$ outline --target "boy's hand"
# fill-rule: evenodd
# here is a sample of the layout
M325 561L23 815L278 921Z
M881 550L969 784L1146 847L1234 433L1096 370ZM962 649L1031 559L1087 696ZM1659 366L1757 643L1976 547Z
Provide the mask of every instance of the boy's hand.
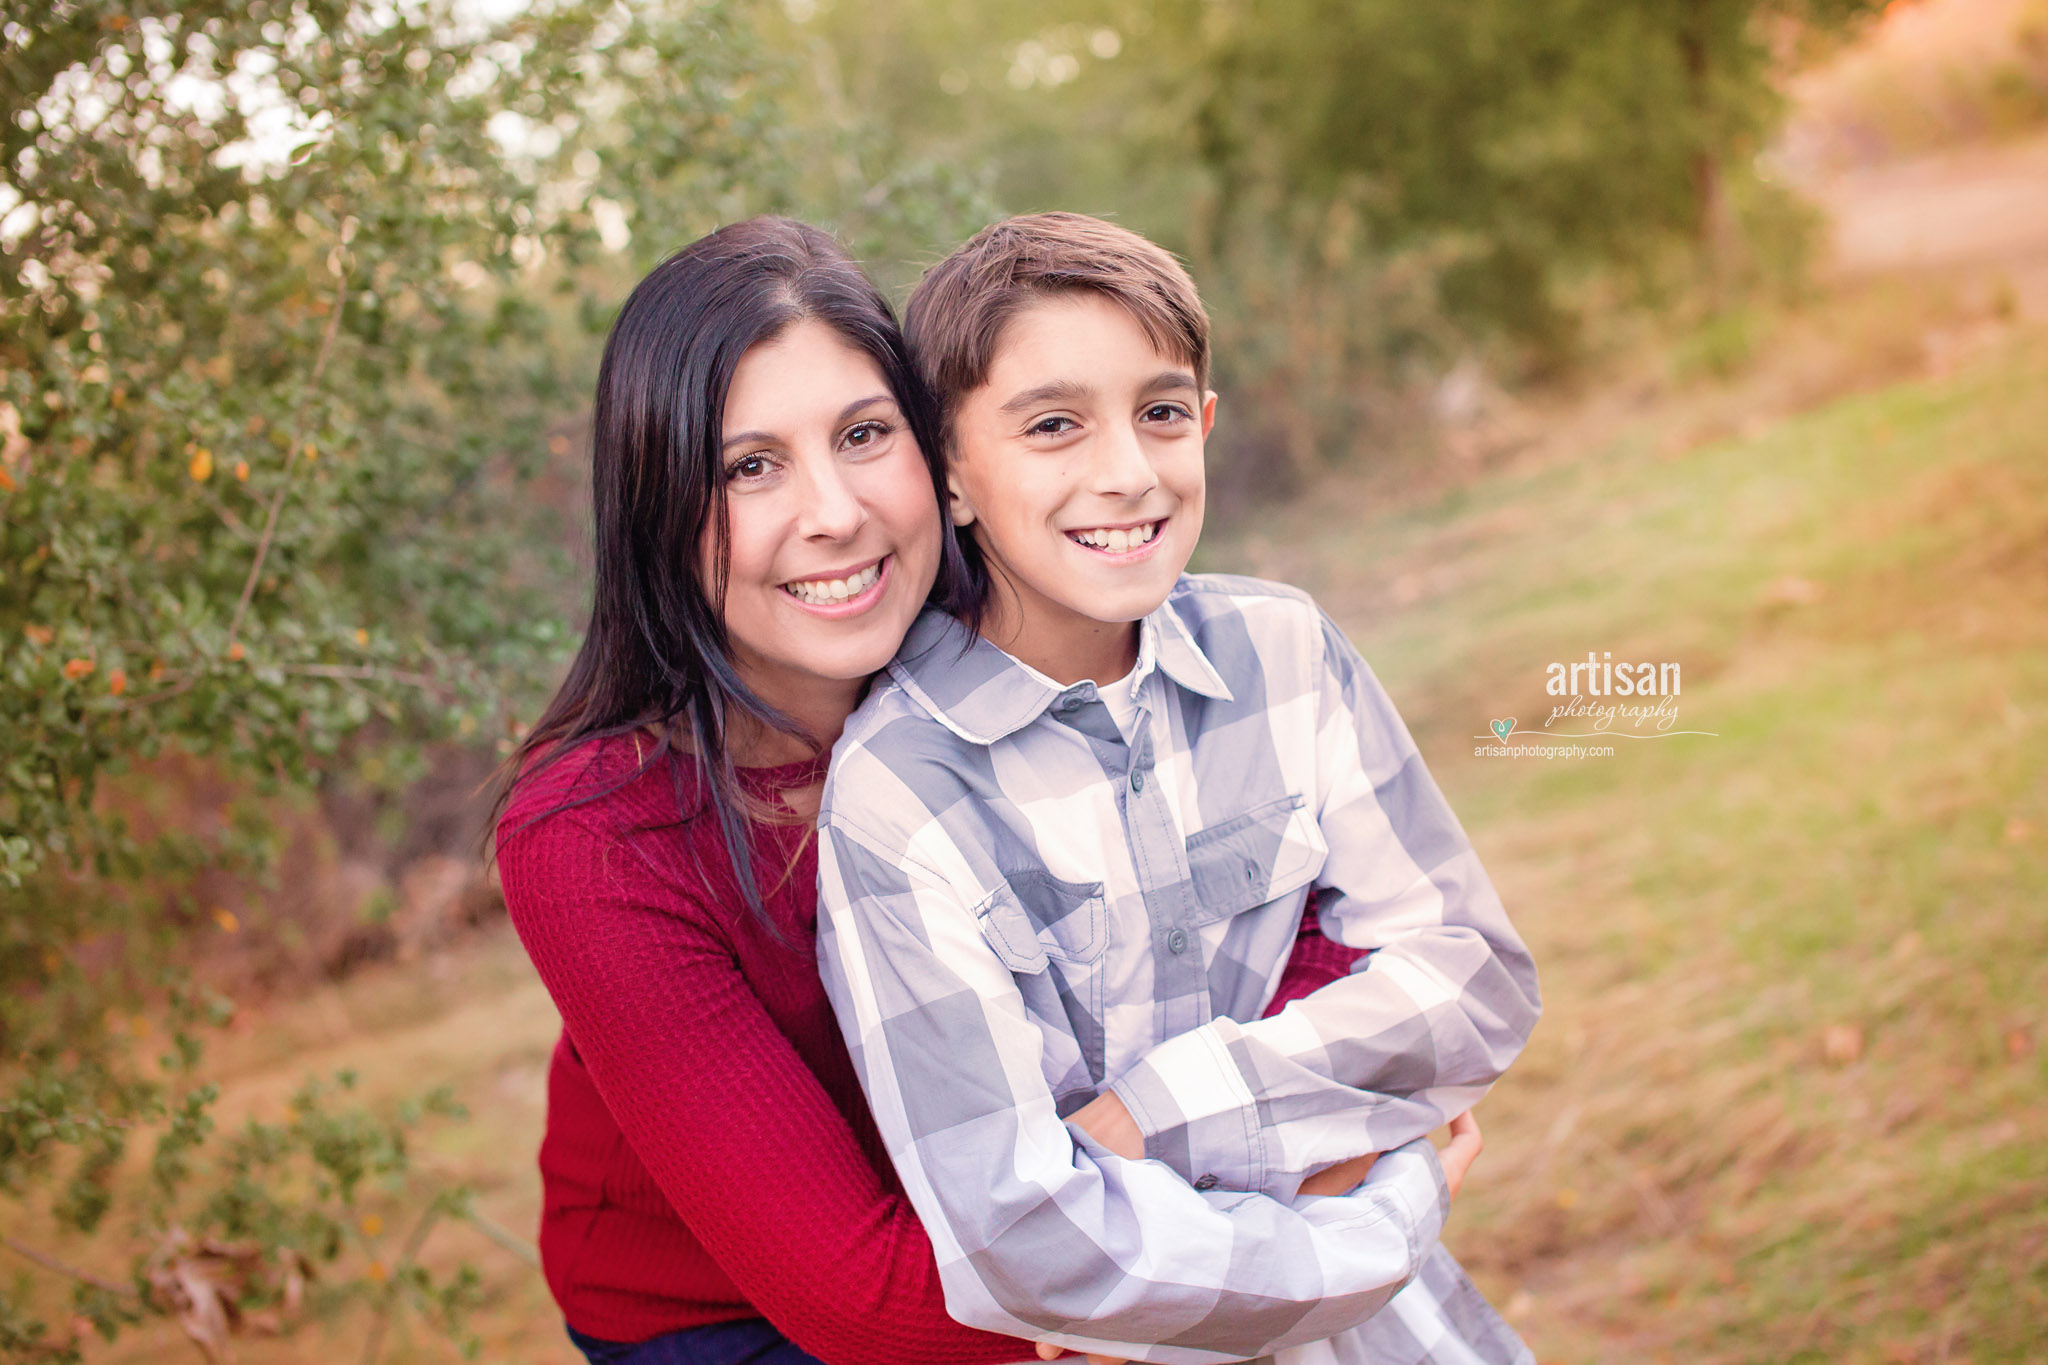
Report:
M1072 1115L1068 1121L1086 1132L1090 1138L1109 1151L1128 1160L1141 1160L1144 1156L1144 1137L1121 1099L1113 1091L1105 1090L1093 1100Z
M1438 1153L1450 1197L1455 1198L1469 1169L1483 1150L1483 1139L1474 1111L1468 1111L1449 1122L1450 1140ZM1303 1181L1298 1191L1298 1195L1340 1195L1354 1188L1369 1172L1378 1154L1370 1153L1319 1171Z
M1341 1195L1350 1191L1366 1177L1377 1159L1378 1153L1368 1153L1316 1172L1304 1180L1299 1187L1297 1196L1318 1195Z
M1468 1111L1450 1121L1449 1128L1450 1140L1438 1153L1450 1197L1455 1198L1468 1171L1483 1149L1483 1139L1476 1117L1476 1111Z
M1058 1359L1068 1354L1064 1348L1051 1343L1038 1343L1035 1349L1040 1360L1049 1361ZM1127 1361L1121 1358L1101 1354L1089 1353L1087 1359L1090 1365L1130 1365Z

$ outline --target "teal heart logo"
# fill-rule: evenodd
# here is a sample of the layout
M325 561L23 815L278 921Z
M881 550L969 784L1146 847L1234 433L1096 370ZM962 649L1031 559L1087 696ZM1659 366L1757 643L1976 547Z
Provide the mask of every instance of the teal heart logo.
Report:
M1492 731L1502 743L1505 743L1517 723L1514 717L1502 719L1495 719L1490 722L1490 727Z

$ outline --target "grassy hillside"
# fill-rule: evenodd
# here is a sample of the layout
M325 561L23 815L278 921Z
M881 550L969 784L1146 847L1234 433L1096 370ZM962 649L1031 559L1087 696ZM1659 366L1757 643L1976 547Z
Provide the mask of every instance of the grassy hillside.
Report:
M1208 545L1205 564L1275 574L1309 585L1345 624L1390 686L1540 958L1548 1011L1527 1058L1484 1106L1490 1148L1455 1216L1450 1240L1546 1362L2039 1361L2048 1309L2048 1017L2048 405L2048 345L1983 359L1961 375L1854 398L1742 438L1671 454L1651 417L1636 435L1545 468L1499 473L1428 505L1376 508L1340 486L1264 520L1265 535ZM474 1182L492 1219L529 1233L552 1011L508 934L450 956L379 970L258 1016L230 1044L228 1112L277 1114L305 1071L357 1066L373 1096L453 1082L475 1119L430 1135L422 1158L439 1176ZM1617 742L1611 758L1475 758L1490 719L1542 729L1545 665L1591 651L1682 665L1679 727L1717 734ZM485 1274L483 1360L573 1362L538 1274L464 1226L436 1230L426 1259L470 1258ZM245 1344L243 1362L358 1358L362 1317L344 1334ZM170 1327L136 1335L105 1359L140 1362L191 1352ZM439 1362L453 1351L402 1321L383 1359ZM369 1222L356 1257L390 1256L405 1230Z
M1425 507L1374 511L1325 495L1312 516L1208 557L1293 578L1319 593L1388 683L1540 959L1548 1012L1529 1054L1484 1109L1491 1145L1450 1240L1547 1361L2040 1361L2048 1312L2048 1098L2042 1055L2048 1000L2048 351L2035 343L1950 378L1847 400L1748 438L1661 456L1650 432L1569 464L1493 478ZM1612 758L1475 758L1491 718L1542 728L1545 664L1585 659L1588 650L1683 665L1679 725L1719 736L1616 741Z

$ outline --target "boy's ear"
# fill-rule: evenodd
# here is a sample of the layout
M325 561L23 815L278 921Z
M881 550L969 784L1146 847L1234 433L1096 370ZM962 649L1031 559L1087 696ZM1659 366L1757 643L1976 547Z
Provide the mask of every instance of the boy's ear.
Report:
M949 518L956 527L964 528L975 521L976 513L962 485L957 471L949 459L946 488Z
M1204 391L1201 412L1201 427L1202 435L1205 440L1209 437L1214 425L1217 399L1216 391Z

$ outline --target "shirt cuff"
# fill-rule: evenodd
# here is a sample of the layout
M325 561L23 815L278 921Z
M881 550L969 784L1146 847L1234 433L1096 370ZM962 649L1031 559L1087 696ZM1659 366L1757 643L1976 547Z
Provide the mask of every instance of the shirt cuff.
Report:
M1286 1202L1291 1199L1300 1180L1269 1171L1256 1100L1218 1027L1231 1021L1219 1019L1159 1044L1109 1087L1122 1100L1144 1137L1145 1157L1163 1162L1199 1190L1218 1188L1266 1194ZM1269 1184L1285 1184L1290 1188L1268 1188Z

